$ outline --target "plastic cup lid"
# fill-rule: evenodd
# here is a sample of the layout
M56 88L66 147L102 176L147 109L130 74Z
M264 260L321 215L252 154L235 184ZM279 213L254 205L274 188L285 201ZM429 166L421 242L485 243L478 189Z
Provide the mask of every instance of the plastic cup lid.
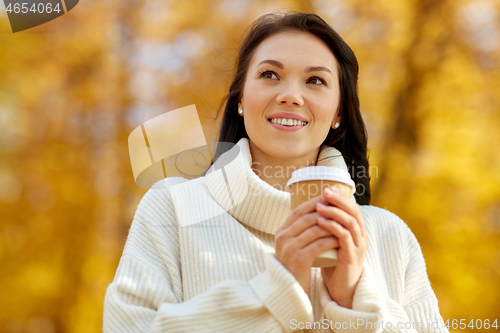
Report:
M346 184L354 188L355 184L351 178L349 173L342 169L337 167L323 166L311 166L309 167L304 167L294 171L291 177L287 183L287 187L294 183L303 181L318 180L327 180L334 181Z

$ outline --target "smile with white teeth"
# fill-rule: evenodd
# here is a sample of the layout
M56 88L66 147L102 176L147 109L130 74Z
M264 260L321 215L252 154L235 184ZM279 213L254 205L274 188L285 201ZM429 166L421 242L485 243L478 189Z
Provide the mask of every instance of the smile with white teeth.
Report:
M293 119L281 118L274 118L269 120L270 122L287 126L304 126L308 123L306 122L305 122Z

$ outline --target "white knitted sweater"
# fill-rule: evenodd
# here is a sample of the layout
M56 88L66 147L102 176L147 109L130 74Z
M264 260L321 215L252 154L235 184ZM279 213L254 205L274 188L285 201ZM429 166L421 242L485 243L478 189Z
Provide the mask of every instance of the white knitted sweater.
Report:
M447 332L438 308L438 303L427 276L425 262L418 242L406 224L391 212L372 206L360 206L371 242L365 258L363 272L354 294L352 309L343 308L331 299L322 280L320 268L312 268L310 293L306 294L294 277L274 256L274 234L290 213L290 193L276 189L261 180L251 169L251 157L248 139L241 139L235 147L222 156L206 176L190 181L180 178L168 178L158 183L144 196L137 209L116 274L106 293L104 305L103 331L108 332L288 332L296 331L335 332ZM346 169L345 163L337 149L328 148L321 151L318 165L334 165ZM337 158L322 160L335 154Z

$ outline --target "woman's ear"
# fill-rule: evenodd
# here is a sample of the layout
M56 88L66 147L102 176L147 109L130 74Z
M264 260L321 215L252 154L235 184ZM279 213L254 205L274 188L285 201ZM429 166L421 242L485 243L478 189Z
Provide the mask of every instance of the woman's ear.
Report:
M243 116L243 112L245 112L243 110L242 103L241 100L238 104L238 114L241 116Z
M238 114L241 116L243 116L243 101L242 103L243 97L241 97L238 103Z
M331 126L333 129L337 129L340 125L341 121L340 117L336 116L333 121L331 125Z
M336 129L340 126L341 122L340 111L340 105L341 104L337 105L337 110L335 111L335 115L331 125L332 129Z

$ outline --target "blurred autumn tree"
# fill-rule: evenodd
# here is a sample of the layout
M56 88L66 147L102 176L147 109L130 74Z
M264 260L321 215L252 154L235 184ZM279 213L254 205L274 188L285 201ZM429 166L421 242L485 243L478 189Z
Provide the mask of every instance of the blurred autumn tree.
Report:
M128 155L127 138L132 129L159 114L195 103L208 141L216 141L215 111L230 82L236 52L247 27L256 17L271 11L292 9L317 12L339 32L354 50L360 63L360 102L368 128L374 204L395 212L409 225L422 245L431 281L438 297L444 319L500 319L496 310L500 304L500 174L499 134L500 38L500 4L492 0L427 0L399 1L379 0L253 1L243 0L205 1L111 0L82 2L68 14L42 26L12 35L4 8L0 12L0 283L0 332L100 332L104 291L113 278L136 206L145 191L134 184Z

